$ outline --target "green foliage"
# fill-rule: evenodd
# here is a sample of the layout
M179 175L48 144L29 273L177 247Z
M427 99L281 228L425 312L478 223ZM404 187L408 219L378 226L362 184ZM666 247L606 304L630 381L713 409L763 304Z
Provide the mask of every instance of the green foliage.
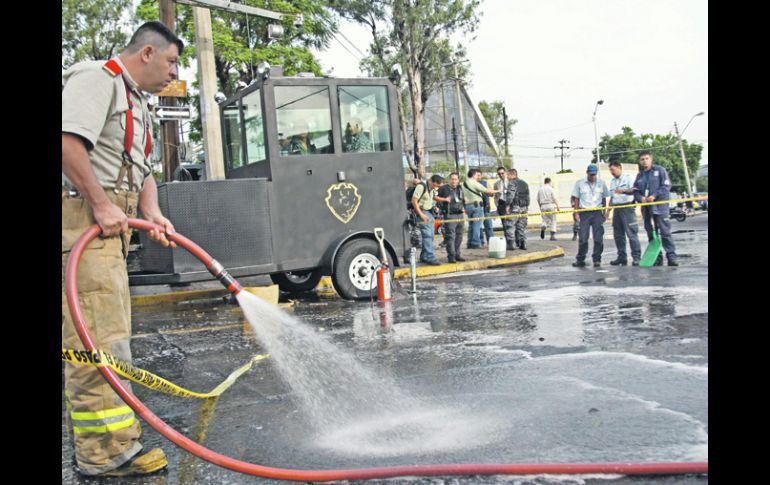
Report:
M266 36L268 25L277 21L264 18L215 10L211 10L212 30L216 71L220 91L229 97L235 93L239 81L249 84L254 80L257 65L264 60L272 66L283 66L285 75L290 76L300 72L312 72L318 76L322 75L320 65L309 50L310 46L319 49L327 46L337 28L331 14L321 0L244 0L242 4L288 14L302 13L304 17L303 26L294 27L293 16L286 16L281 22L284 29L284 38L269 44ZM191 6L178 4L176 8L177 16L176 33L185 41L186 47L180 63L185 67L196 57L194 19ZM142 0L137 9L137 17L145 21L159 19L157 0Z
M132 0L62 0L62 68L65 69L78 62L86 60L106 60L115 56L128 43L133 25L133 17L131 13Z
M364 71L373 76L387 76L393 64L398 63L403 67L403 75L409 86L408 92L410 112L415 123L421 123L424 116L424 104L441 81L455 77L454 68L446 69L445 65L451 62L458 62L456 76L461 79L468 79L467 55L462 45L451 46L448 37L457 32L472 33L478 25L478 7L481 0L330 0L329 7L342 17L366 26L372 31L371 56L362 61L361 66ZM414 129L414 147L424 147L424 133ZM424 167L416 156L413 166L422 174ZM402 131L408 132L406 116L401 116Z
M557 174L572 173L574 172L570 169L565 169L557 172Z
M699 192L708 192L708 177L699 177L696 181L696 191Z
M490 129L495 140L503 152L504 150L505 134L503 128L503 113L504 103L501 101L481 101L478 106L486 122ZM505 127L510 139L512 136L512 128L519 120L508 118Z
M649 150L653 157L653 163L663 166L671 177L672 185L685 186L684 170L677 137L671 133L664 135L643 134L638 135L629 127L622 127L622 133L612 136L604 134L599 142L602 161L608 162L616 159L622 163L638 163L638 155L641 150ZM702 154L703 146L698 144L690 144L683 138L682 143L691 180L697 172ZM596 163L595 153L591 163Z

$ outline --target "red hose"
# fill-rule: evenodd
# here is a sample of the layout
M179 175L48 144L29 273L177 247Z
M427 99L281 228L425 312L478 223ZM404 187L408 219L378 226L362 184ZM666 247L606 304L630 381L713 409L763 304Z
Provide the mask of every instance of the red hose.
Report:
M708 462L615 463L561 464L449 464L404 466L358 469L318 470L297 470L268 467L245 462L225 456L210 450L179 433L154 414L125 387L115 372L110 367L99 367L99 370L110 385L131 408L146 422L159 433L186 451L213 464L241 473L269 478L300 481L323 481L386 478L402 476L492 475L569 474L665 474L708 473ZM77 285L77 270L84 248L102 232L98 225L93 225L80 237L71 250L66 270L66 287L68 302L76 330L87 350L96 350L93 340L86 327L79 301ZM167 235L167 239L191 252L209 268L216 263L212 257L192 241L179 234ZM145 230L161 229L148 221L128 218L129 227Z

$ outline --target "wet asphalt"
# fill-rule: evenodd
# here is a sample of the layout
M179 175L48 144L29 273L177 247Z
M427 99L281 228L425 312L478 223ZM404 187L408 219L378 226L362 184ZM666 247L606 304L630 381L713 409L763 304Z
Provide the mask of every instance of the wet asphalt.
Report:
M218 452L252 463L285 468L320 469L439 463L536 463L708 461L708 213L672 224L681 267L610 267L616 253L608 224L602 268L572 268L578 243L563 239L566 257L526 265L419 279L417 295L407 295L408 282L402 280L391 303L354 302L303 294L292 313L343 351L353 353L362 364L394 379L402 390L426 405L451 409L479 426L459 427L454 436L458 446L442 447L440 451L396 441L387 453L378 453L361 444L356 451L331 445L320 436L268 359L256 365L215 401L206 402L166 396L134 385L134 392L149 408L179 431ZM264 350L237 305L216 299L134 309L133 363L192 390L206 391L216 386L233 370ZM72 449L62 420L62 483L169 484L215 484L278 483L232 472L192 457L143 424L145 447L162 446L170 459L169 471L150 477L106 480L80 477L71 466ZM360 481L366 483L470 484L475 483L635 483L674 484L708 483L707 476L658 477L510 477L439 477ZM378 409L373 405L370 416L375 423ZM529 237L539 241L539 232L529 231Z

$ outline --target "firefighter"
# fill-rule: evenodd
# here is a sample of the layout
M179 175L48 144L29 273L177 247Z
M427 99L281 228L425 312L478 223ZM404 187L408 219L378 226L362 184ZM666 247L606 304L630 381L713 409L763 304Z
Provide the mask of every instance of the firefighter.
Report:
M148 158L151 149L150 120L145 93L157 93L177 77L177 61L185 45L160 22L147 22L136 31L124 51L110 61L86 61L73 66L62 74L62 265L63 271L72 245L82 233L95 223L102 228L102 236L89 245L80 262L78 286L82 308L97 348L110 352L120 359L130 361L131 314L126 261L130 236L126 218L137 217L137 208L145 219L162 227L163 231L149 231L149 237L167 247L176 247L164 235L175 232L172 223L162 215L157 199L157 190ZM68 428L74 444L76 470L83 475L122 476L152 473L167 467L166 456L159 447L143 453L140 424L133 412L110 387L95 367L65 364L65 388ZM83 349L73 325L62 283L62 345L68 348Z

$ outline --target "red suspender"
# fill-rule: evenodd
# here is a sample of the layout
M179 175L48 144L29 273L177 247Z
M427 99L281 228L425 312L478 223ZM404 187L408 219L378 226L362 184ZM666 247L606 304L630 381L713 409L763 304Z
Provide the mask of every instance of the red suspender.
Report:
M123 81L125 86L128 105L128 110L126 114L126 131L124 143L124 149L129 158L133 144L134 129L132 109L133 105L130 94L130 89L128 84L124 77ZM114 59L110 59L103 67L114 76L116 76L122 73L122 69ZM145 120L146 134L145 157L148 157L152 149L152 143L148 120Z

